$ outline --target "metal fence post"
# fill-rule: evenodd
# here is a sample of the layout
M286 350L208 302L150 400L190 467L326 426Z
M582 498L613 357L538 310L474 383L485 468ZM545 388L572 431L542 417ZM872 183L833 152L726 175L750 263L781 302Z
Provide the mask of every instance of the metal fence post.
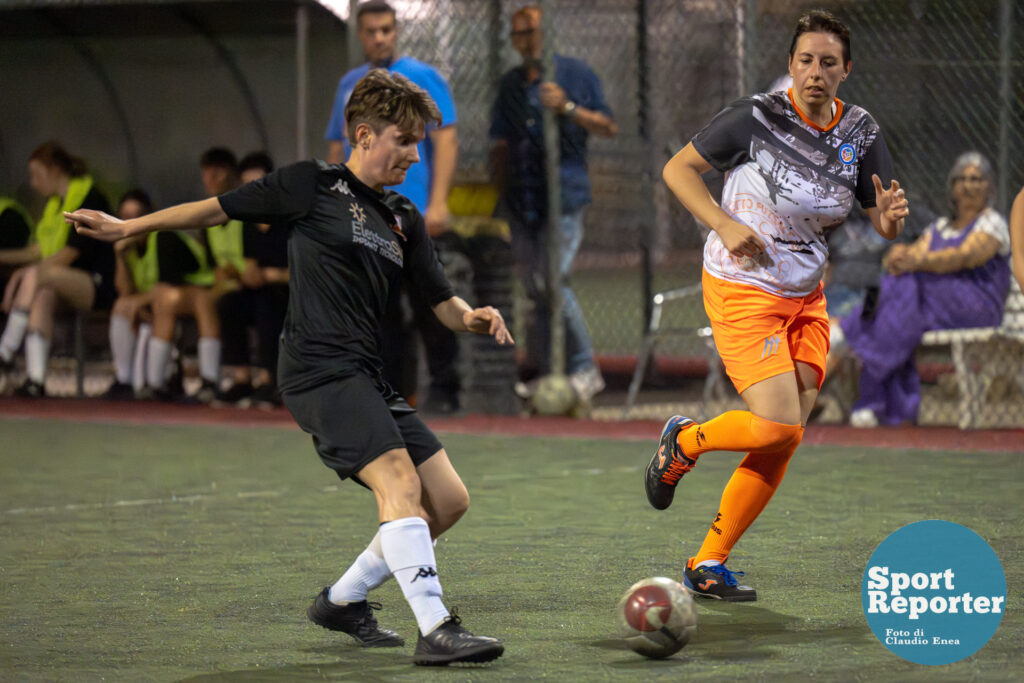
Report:
M1009 191L1010 175L1009 171L1010 139L1010 131L1013 113L1013 89L1011 63L1014 35L1014 21L1013 0L1000 0L1000 41L999 64L1000 81L999 96L999 137L997 167L998 172L997 205L1000 211L1006 212L1009 208Z
M548 279L547 294L550 306L550 340L551 374L555 376L564 375L566 366L563 315L563 300L561 286L561 247L560 243L561 225L560 158L560 135L557 114L546 106L543 110L543 137L545 152L545 166L547 185L547 227ZM542 61L542 80L555 82L554 46L555 42L554 7L552 0L543 0L540 4L542 12L542 34L543 38Z

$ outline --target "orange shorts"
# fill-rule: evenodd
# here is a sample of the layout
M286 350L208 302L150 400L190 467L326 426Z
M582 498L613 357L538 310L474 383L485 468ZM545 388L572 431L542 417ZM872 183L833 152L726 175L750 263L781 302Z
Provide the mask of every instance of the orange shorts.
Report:
M829 346L829 325L822 285L805 297L789 298L772 294L753 286L719 279L704 271L702 278L704 305L710 320L716 346L725 368L737 391L741 393L757 382L794 370L796 360L812 366L817 371L819 390L824 379L825 364Z

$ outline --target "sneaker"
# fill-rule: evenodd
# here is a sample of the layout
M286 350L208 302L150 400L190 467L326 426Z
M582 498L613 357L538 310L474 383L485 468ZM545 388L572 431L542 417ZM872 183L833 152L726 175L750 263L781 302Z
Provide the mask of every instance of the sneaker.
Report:
M14 395L19 397L30 398L44 398L47 396L45 388L43 384L28 379L20 387L15 390Z
M527 400L531 399L536 394L539 384L539 379L534 379L527 381L517 381L514 385L514 392L520 399Z
M454 608L443 623L425 636L420 632L414 656L415 665L436 666L445 666L453 662L483 663L491 661L501 656L504 650L503 646L497 639L481 636L476 636L461 626L461 619Z
M757 597L755 589L751 587L739 584L736 577L744 576L744 571L732 572L723 564L701 566L695 569L686 567L684 571L684 585L693 593L698 596L732 602L751 601L756 601Z
M568 378L570 384L578 397L584 401L588 401L605 389L606 385L599 369L595 364L589 367L571 374Z
M856 409L851 413L850 420L851 426L858 428L874 428L879 426L879 422L877 416L874 411L868 408Z
M254 393L253 386L248 382L237 382L225 391L215 390L214 400L219 403L235 405L245 404L241 407L246 407L250 403Z
M363 647L401 647L405 641L394 631L380 628L372 611L383 608L379 603L364 600L346 605L336 605L330 602L328 598L330 587L325 587L307 610L307 616L313 622L326 629L347 633Z
M272 409L283 404L278 390L273 382L260 385L254 389L250 399L253 406L264 409Z
M684 455L681 448L678 444L677 437L682 430L696 423L692 419L677 415L669 419L664 426L658 451L652 457L645 474L645 488L649 502L655 509L662 510L668 508L672 502L676 485L681 477L692 469L697 461Z
M194 398L196 402L207 405L213 404L216 399L218 391L216 384L209 380L203 379L199 388L192 398Z
M106 400L120 401L135 400L135 391L131 384L116 381L99 397Z

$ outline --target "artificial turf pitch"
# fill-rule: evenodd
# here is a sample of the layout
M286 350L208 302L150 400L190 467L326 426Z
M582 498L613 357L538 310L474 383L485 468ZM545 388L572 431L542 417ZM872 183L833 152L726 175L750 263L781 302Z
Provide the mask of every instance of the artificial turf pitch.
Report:
M725 604L701 600L699 631L682 653L662 662L643 659L617 642L614 608L621 593L637 579L659 574L680 578L681 564L702 539L738 455L709 453L681 483L673 508L659 513L646 504L641 477L653 442L451 435L442 437L472 496L469 514L436 544L446 603L458 607L469 629L503 639L507 654L488 667L424 670L410 664L417 629L394 581L374 593L386 608L377 616L408 639L402 649L368 650L306 621L305 608L321 587L335 580L375 532L373 496L352 483L340 483L316 458L308 435L280 428L134 426L0 418L0 611L0 680L526 680L1021 680L1024 676L1024 622L1020 614L1024 469L1019 454L876 450L803 446L794 459L779 493L736 548L730 562L760 594L757 603ZM991 544L1006 570L1007 610L993 639L974 656L941 668L911 664L890 653L872 634L861 611L860 590L864 567L879 542L902 525L933 517L970 526Z

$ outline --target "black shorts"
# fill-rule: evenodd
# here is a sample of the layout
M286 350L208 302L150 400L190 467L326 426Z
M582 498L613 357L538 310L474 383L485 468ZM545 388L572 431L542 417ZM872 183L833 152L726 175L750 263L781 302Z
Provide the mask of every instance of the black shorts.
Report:
M312 435L317 452L324 464L335 471L342 480L353 476L366 465L387 451L404 448L408 450L414 466L419 466L442 449L442 444L404 400L387 400L380 387L365 374L356 375L332 381L307 390L285 392L281 398L301 428Z
M102 274L93 272L89 273L92 278L94 286L94 298L92 306L92 310L108 311L111 310L113 303L117 297L117 293L113 283L113 277L105 278Z

